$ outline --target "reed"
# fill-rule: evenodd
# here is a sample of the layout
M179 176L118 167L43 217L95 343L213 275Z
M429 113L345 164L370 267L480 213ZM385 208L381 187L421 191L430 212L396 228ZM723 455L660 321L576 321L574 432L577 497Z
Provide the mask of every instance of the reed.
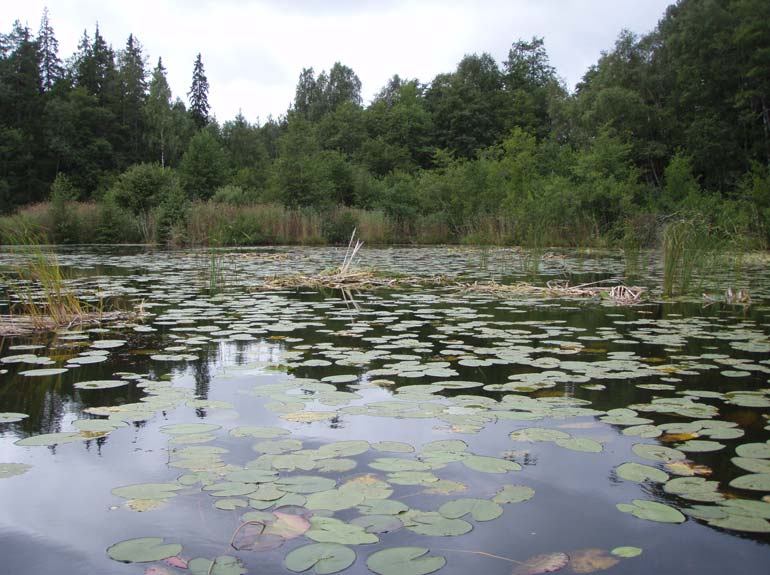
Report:
M662 290L664 297L672 297L676 295L683 295L700 289L703 285L699 282L708 272L712 272L720 266L723 260L724 242L710 232L708 227L701 221L689 219L672 222L666 225L663 230L662 247L663 271Z

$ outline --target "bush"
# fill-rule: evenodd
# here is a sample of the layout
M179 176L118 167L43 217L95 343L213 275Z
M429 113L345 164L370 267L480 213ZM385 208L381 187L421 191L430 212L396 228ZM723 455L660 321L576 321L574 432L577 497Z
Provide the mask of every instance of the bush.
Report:
M351 239L353 232L356 228L358 223L354 214L349 211L344 211L329 215L329 219L325 220L322 232L326 241L331 244L347 244Z
M144 163L132 166L120 175L118 179L109 189L108 194L117 205L130 211L134 214L146 213L157 207L164 196L171 188L178 185L177 178L173 171L155 164Z
M80 241L76 215L74 209L74 204L79 194L65 174L58 173L51 187L51 198L52 234L54 242L60 244L72 244Z

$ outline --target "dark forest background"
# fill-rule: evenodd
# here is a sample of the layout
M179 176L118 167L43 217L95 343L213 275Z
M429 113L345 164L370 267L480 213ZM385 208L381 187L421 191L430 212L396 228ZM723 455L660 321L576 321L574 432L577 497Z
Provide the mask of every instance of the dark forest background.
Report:
M770 234L770 3L766 0L680 0L669 7L654 30L642 37L624 31L570 93L550 62L541 37L514 41L505 60L497 63L489 54L467 54L454 69L426 82L394 75L367 106L362 102L361 83L353 70L338 61L325 71L303 69L299 76L294 100L284 116L255 125L240 115L220 124L210 114L204 62L200 54L194 64L187 104L170 92L162 59L149 63L137 36L132 35L116 50L97 29L83 35L76 52L63 60L46 10L36 32L18 23L0 38L0 210L5 240L19 227L35 226L55 242L146 242L242 244L344 241L355 225L371 241L505 243L555 245L654 244L665 222L686 219L697 222L704 232L753 247L767 247Z

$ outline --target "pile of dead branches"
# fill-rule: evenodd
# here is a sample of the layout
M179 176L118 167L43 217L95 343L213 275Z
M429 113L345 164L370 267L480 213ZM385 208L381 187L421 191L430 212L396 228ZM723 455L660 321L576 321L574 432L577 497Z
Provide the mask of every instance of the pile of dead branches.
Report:
M65 324L58 322L53 317L43 316L17 315L0 315L0 337L13 337L24 336L44 332L84 327L91 327L111 323L125 321L137 321L143 314L139 312L113 311L109 312L85 312L73 318Z
M455 284L457 288L466 291L488 293L504 296L509 295L537 295L548 298L597 298L608 299L620 305L628 305L639 303L646 290L641 287L629 287L622 284L614 285L598 285L604 282L597 282L571 286L568 282L550 281L544 286L537 286L524 282L513 284L501 284L494 282Z

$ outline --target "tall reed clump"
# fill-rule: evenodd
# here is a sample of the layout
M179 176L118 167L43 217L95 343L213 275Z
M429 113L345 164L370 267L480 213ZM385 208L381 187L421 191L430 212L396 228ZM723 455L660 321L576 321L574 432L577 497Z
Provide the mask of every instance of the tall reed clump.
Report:
M23 317L33 325L35 329L44 329L72 325L88 315L99 311L84 303L78 296L75 290L69 286L55 255L46 251L40 246L39 238L32 232L25 230L15 235L13 243L23 247L22 254L26 256L26 262L15 270L18 276L18 289L14 290L20 301L18 307Z
M686 294L694 288L693 283L696 278L717 264L722 250L722 242L711 234L707 226L702 222L695 220L680 220L668 224L664 227L662 239L663 273L663 296L668 297Z

